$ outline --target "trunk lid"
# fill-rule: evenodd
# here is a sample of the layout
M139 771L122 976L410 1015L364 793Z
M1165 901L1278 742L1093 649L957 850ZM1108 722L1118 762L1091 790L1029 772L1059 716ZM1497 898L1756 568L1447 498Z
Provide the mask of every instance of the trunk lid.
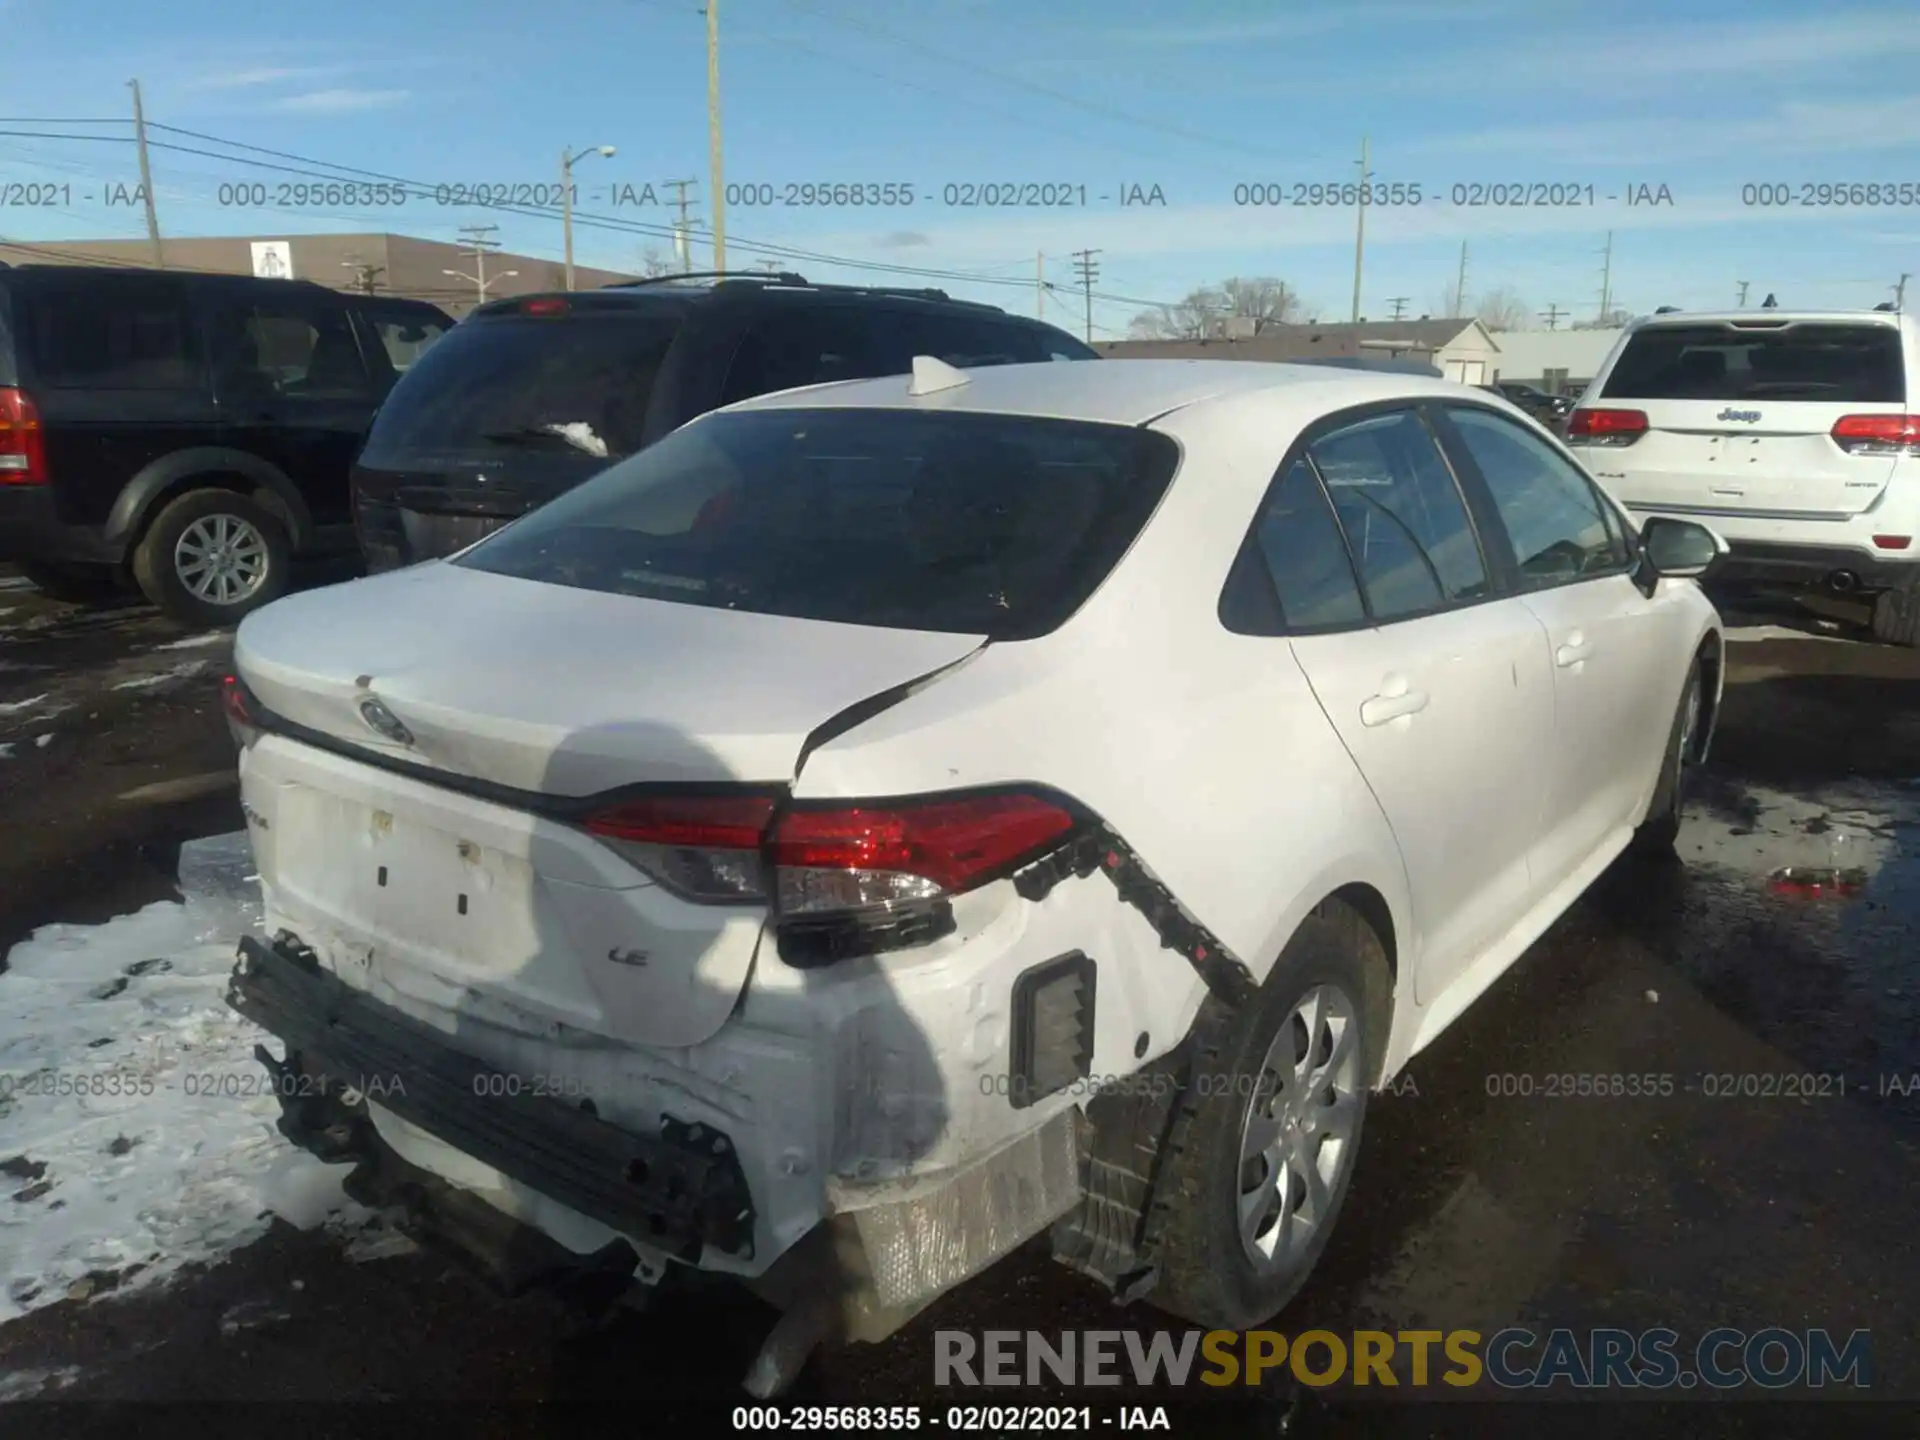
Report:
M1631 401L1610 397L1602 404L1638 407L1648 416L1648 430L1633 445L1617 450L1598 449L1591 452L1597 475L1611 479L1620 499L1638 509L1672 507L1698 511L1834 518L1856 515L1870 507L1892 477L1897 459L1885 454L1849 454L1832 440L1833 425L1846 414L1901 413L1902 407L1799 402Z
M792 779L809 734L847 707L962 660L982 643L978 636L906 632L706 608L586 591L432 564L285 599L247 618L236 640L236 671L263 704L280 716L360 750L447 772L448 786L385 771L345 755L272 734L246 751L241 773L271 920L316 948L334 972L456 1031L467 1020L557 1038L561 1027L645 1046L694 1046L723 1025L750 973L767 912L758 904L698 904L674 893L569 819L541 814L509 793L461 788L458 779L575 798L647 782L784 784ZM374 697L413 734L411 746L383 736L362 716L361 703Z

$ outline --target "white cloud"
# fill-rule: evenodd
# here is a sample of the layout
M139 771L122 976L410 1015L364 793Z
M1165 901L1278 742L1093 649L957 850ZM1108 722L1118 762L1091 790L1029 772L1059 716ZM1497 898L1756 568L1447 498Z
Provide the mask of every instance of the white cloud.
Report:
M276 102L273 108L286 112L314 114L332 114L353 113L385 108L404 103L413 92L403 89L369 89L335 88L307 92L286 97Z
M211 74L188 81L185 88L192 90L218 90L252 88L299 80L309 80L340 73L342 67L284 66L256 66Z

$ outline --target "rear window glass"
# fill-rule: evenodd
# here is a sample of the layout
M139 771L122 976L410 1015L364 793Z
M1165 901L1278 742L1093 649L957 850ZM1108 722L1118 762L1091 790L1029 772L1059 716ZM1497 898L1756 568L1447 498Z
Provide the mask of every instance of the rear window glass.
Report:
M1138 533L1174 475L1179 451L1168 437L1133 427L997 415L785 409L710 415L555 499L452 563L523 579L709 606L875 626L1018 638L1053 630L1090 595Z
M1891 325L1795 324L1771 331L1710 326L1651 326L1634 333L1601 391L1606 397L1622 399L1727 401L1768 399L1842 403L1903 403L1906 399L1900 334Z
M491 318L459 324L421 351L381 410L366 447L365 463L388 467L534 449L620 458L640 450L648 404L660 365L680 326L677 316L580 317L564 318Z
M448 322L435 315L398 310L374 309L370 307L364 311L366 319L385 352L394 372L404 374L448 328Z

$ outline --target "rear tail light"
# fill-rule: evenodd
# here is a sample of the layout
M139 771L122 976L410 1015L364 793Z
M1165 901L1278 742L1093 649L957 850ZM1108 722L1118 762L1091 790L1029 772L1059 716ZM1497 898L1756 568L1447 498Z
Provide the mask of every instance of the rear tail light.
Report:
M849 955L921 943L951 929L950 898L999 878L1066 839L1078 826L1076 815L1055 802L1021 791L894 801L796 805L781 810L771 795L659 796L622 803L591 816L584 825L680 897L700 903L770 903L780 926L783 956L797 964L819 964Z
M1920 415L1896 414L1861 414L1844 416L1835 423L1830 434L1834 442L1850 454L1895 456L1920 454Z
M520 314L533 316L548 316L563 315L569 312L570 306L566 300L555 297L543 297L524 301L517 307Z
M1871 537L1876 548L1905 551L1911 545L1912 537L1907 535L1877 534Z
M46 462L43 427L37 407L25 391L12 387L0 387L0 485L39 485L48 483L50 477Z
M244 683L236 675L228 674L222 680L222 707L234 738L243 748L252 744L261 732L261 707Z
M1618 447L1632 444L1649 429L1646 413L1636 410L1575 408L1567 418L1567 438L1580 440L1593 445Z

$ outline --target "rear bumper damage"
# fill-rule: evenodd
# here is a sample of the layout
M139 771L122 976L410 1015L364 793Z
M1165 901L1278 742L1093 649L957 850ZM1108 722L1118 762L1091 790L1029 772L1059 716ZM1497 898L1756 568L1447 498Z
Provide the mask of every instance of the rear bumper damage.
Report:
M710 1126L664 1117L659 1137L637 1135L557 1098L521 1093L506 1077L444 1042L435 1031L355 991L320 967L311 955L286 938L270 944L243 938L227 998L234 1009L280 1038L288 1051L282 1062L263 1054L282 1104L281 1132L325 1160L371 1159L366 1185L391 1166L368 1103L440 1138L482 1163L610 1228L671 1256L696 1264L708 1248L751 1259L755 1213L748 1187L729 1138Z

